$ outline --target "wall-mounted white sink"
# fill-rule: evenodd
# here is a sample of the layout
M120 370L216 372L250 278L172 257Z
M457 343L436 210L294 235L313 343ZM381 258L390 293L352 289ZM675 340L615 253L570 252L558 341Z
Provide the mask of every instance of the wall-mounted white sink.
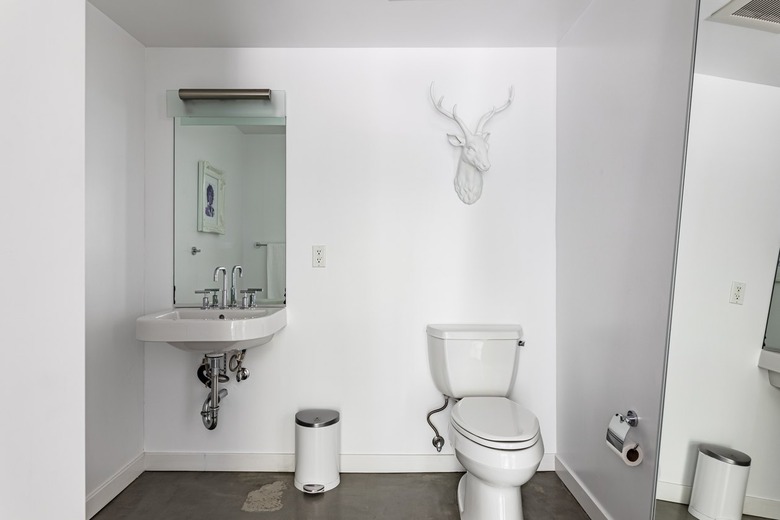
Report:
M136 336L138 340L152 342L166 342L183 350L207 353L225 352L236 349L245 349L258 346L269 342L277 332L286 326L286 307L238 309L214 309L180 308L169 309L139 317L136 322Z

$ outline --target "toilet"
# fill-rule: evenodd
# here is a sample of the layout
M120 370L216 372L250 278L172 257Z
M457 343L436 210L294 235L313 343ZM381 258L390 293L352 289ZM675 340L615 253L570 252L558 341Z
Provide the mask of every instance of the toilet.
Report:
M466 470L459 483L457 493L461 520L523 520L520 487L534 475L543 457L544 449L537 418L532 412L507 398L515 378L519 349L523 341L523 330L519 325L440 325L427 326L429 366L435 385L442 394L459 400L452 409L448 432L457 459Z

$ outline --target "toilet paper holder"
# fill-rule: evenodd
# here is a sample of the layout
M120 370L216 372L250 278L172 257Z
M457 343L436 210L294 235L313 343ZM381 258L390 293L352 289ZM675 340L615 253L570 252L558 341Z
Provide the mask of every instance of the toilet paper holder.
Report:
M627 466L637 466L643 461L643 451L636 442L632 442L627 439L630 429L639 425L639 415L634 410L630 410L625 414L616 413L612 418L607 428L606 437L606 444Z
M638 426L639 418L635 411L630 410L625 414L616 413L612 418L609 423L606 434L606 438L607 444L615 450L619 455L623 451L630 428Z
M630 427L634 427L638 426L639 421L639 417L635 411L629 410L625 415L621 414L617 414L620 418L620 422L626 422Z

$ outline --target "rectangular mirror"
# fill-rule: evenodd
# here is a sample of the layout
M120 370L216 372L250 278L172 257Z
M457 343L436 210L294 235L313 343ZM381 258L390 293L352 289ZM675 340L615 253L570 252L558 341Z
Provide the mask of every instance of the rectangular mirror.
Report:
M763 346L764 349L771 350L780 353L780 291L778 287L780 284L780 256L775 274L767 321Z
M224 265L230 274L233 265L243 266L243 276L237 280L238 289L261 289L257 294L257 305L284 305L286 296L285 264L286 162L286 128L284 124L269 124L268 118L218 117L175 117L174 129L175 168L174 207L174 305L178 307L201 306L203 295L195 292L220 287L213 279L214 268Z

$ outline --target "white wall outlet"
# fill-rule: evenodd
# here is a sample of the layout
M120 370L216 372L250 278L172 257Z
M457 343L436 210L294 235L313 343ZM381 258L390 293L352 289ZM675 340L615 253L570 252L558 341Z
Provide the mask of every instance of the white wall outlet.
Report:
M326 249L324 245L312 245L312 267L317 268L322 268L326 267L326 256L325 251Z
M744 301L746 287L746 283L742 282L733 281L731 286L731 290L729 302L734 304L743 305Z

